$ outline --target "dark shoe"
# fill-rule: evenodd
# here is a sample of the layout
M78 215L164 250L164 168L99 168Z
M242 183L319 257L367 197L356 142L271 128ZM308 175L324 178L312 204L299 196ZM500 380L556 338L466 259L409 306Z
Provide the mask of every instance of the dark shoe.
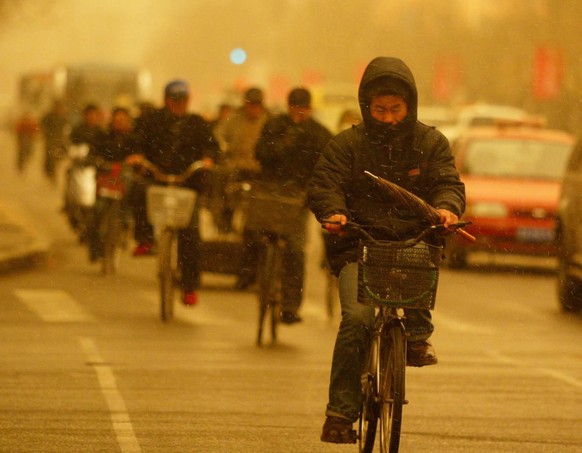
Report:
M321 437L320 436L321 441L326 442L342 444L352 444L357 442L357 433L352 427L352 423L348 420L340 417L328 416L323 426Z
M197 304L198 302L198 294L194 291L187 291L189 292L184 292L183 299L183 304L186 306L193 306Z
M302 319L297 313L290 311L282 311L280 315L280 319L281 323L286 324L293 324L298 323L302 321Z
M141 243L134 249L133 254L134 257L153 255L154 254L153 245L154 244L150 243L144 242L146 243Z
M411 341L407 342L407 366L422 367L437 364L438 362L434 348L428 340L420 340L418 341Z

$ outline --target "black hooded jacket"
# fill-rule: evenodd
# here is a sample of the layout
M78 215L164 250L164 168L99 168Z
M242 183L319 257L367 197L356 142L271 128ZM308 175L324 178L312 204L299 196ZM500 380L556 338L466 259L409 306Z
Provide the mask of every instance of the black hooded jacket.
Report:
M448 141L439 131L417 121L417 89L412 73L402 60L390 57L378 57L369 64L364 73L359 90L359 99L363 122L337 135L328 143L315 169L308 189L309 207L320 221L334 214L345 214L348 219L363 225L380 225L387 227L374 235L378 238L392 240L403 239L416 235L427 222L397 203L394 198L377 186L363 171L369 171L405 188L437 208L446 209L461 217L465 206L465 190L455 166ZM404 98L407 102L408 116L394 128L373 120L370 114L369 106L371 99L369 88L383 84L405 88ZM336 275L345 263L356 261L357 239L353 234L327 236L326 244L328 259Z

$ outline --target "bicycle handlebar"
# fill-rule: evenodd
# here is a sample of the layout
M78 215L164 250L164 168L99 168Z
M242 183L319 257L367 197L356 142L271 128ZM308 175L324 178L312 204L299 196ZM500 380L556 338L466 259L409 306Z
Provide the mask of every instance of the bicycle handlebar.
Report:
M171 184L182 184L191 176L199 170L206 167L205 161L201 160L194 161L185 171L179 174L171 174L161 171L157 165L146 159L144 159L134 164L138 167L140 167L150 172L156 181Z
M470 242L474 242L477 240L474 236L462 229L463 227L471 224L473 222L467 221L459 221L458 223L452 224L445 228L444 224L438 224L432 225L424 229L420 234L413 238L404 241L405 243L414 244L419 242L427 236L431 231L442 230L448 230L459 235ZM377 243L377 240L370 235L365 229L366 225L362 225L351 221L349 221L342 225L342 229L344 227L356 229L364 234L369 239ZM321 220L322 228L325 228L325 224L341 225L341 223L336 221L331 221ZM369 227L380 228L386 228L380 225L368 225Z

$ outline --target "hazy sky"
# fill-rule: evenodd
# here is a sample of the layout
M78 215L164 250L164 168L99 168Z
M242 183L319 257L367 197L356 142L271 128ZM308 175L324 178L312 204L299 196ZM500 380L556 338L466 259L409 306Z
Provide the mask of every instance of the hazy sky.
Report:
M362 29L365 14L354 0L161 0L29 0L20 8L12 8L0 29L0 68L2 75L0 82L0 104L13 96L18 75L24 71L47 68L69 62L105 62L131 64L150 69L154 77L156 102L162 85L169 79L175 77L188 78L194 87L196 101L219 102L224 86L232 86L238 81L266 86L284 78L288 84L297 84L328 71L327 79L353 83L356 79L357 67L376 55L373 51L360 53L356 62L346 54L363 47L357 31ZM248 53L247 62L239 67L229 61L230 51L236 47L244 47Z

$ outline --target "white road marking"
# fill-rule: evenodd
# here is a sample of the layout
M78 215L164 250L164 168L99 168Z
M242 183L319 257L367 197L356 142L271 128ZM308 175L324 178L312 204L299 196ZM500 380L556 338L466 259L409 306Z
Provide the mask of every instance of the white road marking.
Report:
M102 393L107 403L110 412L110 416L115 434L122 453L140 453L142 451L136 436L123 398L117 387L116 380L112 369L103 359L99 351L93 338L87 337L79 337L79 341L87 356L88 361L95 371L97 376Z
M79 305L67 292L60 290L38 289L16 289L15 294L26 306L43 320L49 322L90 322L95 319Z

